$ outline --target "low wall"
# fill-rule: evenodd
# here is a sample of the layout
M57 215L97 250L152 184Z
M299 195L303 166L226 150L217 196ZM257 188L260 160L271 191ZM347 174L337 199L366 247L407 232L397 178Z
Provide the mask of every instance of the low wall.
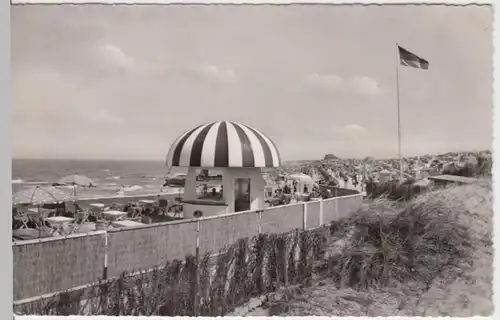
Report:
M280 233L290 231L299 228L303 228L304 224L304 208L307 204L301 203L299 204L294 204L281 206L271 207L265 210L261 214L260 227L262 233Z
M317 201L313 202L308 202L304 208L306 212L305 215L306 219L305 224L306 229L313 229L323 224L322 221L323 201Z
M359 194L312 202L299 203L253 211L225 214L218 216L183 220L129 228L96 232L91 234L35 240L13 242L14 268L14 304L19 305L40 299L42 295L51 295L80 286L96 283L101 279L119 276L123 272L129 272L151 269L174 259L184 259L185 255L195 254L197 247L201 253L218 251L242 238L255 236L260 233L279 233L301 228L312 229L335 220L347 217L361 206L362 198Z
M200 253L216 252L228 245L235 243L239 239L247 237L252 237L259 234L259 212L251 211L247 212L240 212L231 214L227 214L216 217L210 217L198 220L199 228L198 238Z
M55 292L91 283L103 277L103 265L106 253L105 243L106 231L100 231L88 234L69 236L65 238L32 240L13 243L13 274L14 300L37 296L51 292Z
M200 211L204 217L215 216L222 214L227 213L228 209L228 206L224 204L205 205L192 202L189 203L185 202L183 204L183 213L185 218L193 218L196 211Z
M195 253L196 247L197 221L176 221L174 222L164 223L135 228L128 228L107 231L108 243L107 251L108 255L107 260L107 272L109 277L119 276L122 272L129 272L149 269L175 259L184 259L187 255Z

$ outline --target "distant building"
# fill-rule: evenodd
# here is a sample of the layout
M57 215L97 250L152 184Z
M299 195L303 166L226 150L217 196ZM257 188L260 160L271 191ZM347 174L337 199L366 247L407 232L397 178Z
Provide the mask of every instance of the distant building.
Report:
M327 154L324 156L324 160L332 160L337 159L339 158L332 154Z

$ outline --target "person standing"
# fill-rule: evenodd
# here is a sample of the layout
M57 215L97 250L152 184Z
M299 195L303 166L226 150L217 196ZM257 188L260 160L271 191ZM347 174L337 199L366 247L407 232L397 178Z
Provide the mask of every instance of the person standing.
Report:
M291 190L288 184L285 184L284 188L283 189L283 193L286 194L290 194L291 192Z
M358 174L354 173L352 175L352 183L354 187L354 189L357 189L358 183L357 175Z

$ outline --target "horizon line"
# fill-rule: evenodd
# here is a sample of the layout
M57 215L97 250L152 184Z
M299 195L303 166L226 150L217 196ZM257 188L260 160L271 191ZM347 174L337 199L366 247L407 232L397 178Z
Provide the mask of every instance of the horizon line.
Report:
M137 161L160 162L165 162L165 159L142 158L78 158L70 157L66 158L37 157L12 157L10 161L17 160L50 160L83 161ZM368 155L363 157L339 157L332 153L326 153L323 157L315 159L304 159L286 160L282 163L290 162L305 161L319 161L323 160L326 155L332 154L339 159L363 159L367 158L378 159L398 159L398 156L381 156L377 157ZM402 158L408 158L431 155L432 156L443 155L449 153L476 153L488 151L491 152L491 149L483 149L479 150L478 149L474 150L450 151L444 151L433 153L424 153L420 155L412 155L402 156Z

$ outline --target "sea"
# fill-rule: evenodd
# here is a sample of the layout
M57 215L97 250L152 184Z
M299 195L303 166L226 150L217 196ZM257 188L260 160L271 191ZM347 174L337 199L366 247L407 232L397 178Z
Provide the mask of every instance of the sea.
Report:
M83 195L91 197L122 195L138 195L155 194L162 192L176 191L162 187L168 174L185 173L186 170L175 168L169 171L164 161L132 160L125 161L119 160L75 160L53 159L12 159L12 193L37 185L43 186L51 184L66 176L78 174L90 178L98 186L94 188L82 188L78 192Z

